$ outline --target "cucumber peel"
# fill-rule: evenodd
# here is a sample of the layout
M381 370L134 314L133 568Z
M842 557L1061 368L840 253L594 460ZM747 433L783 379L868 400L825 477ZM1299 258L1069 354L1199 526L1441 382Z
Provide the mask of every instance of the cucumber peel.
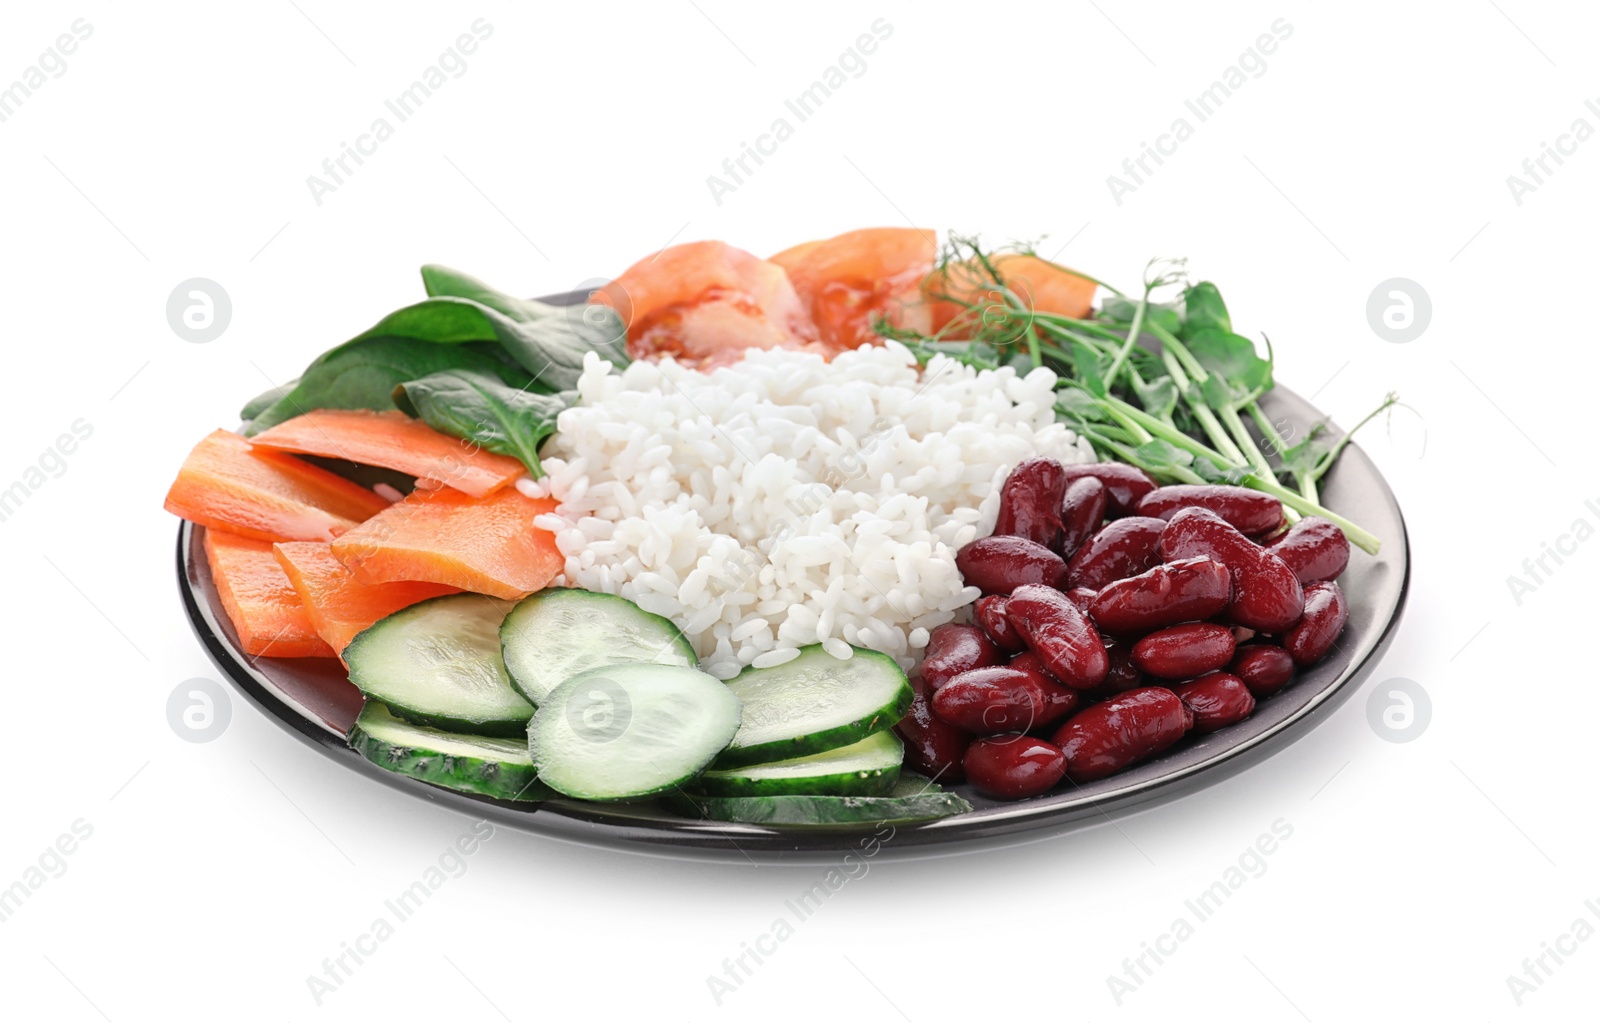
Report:
M410 723L393 715L387 707L375 700L367 700L348 735L349 744L366 759L386 770L457 791L515 801L540 801L555 794L539 781L525 742L513 739L458 734Z
M848 660L836 659L819 644L803 648L795 659L775 667L746 669L725 684L744 706L743 723L733 741L714 763L716 770L795 759L853 744L876 732L888 730L909 710L914 695L906 676L891 657L856 647Z
M740 768L706 771L692 786L695 793L722 797L799 795L878 796L887 794L897 782L903 758L904 747L894 733L886 730L844 747L800 758Z

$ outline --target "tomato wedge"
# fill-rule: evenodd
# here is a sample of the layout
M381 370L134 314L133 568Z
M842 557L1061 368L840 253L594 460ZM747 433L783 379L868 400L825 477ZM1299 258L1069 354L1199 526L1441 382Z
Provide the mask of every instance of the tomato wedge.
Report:
M593 301L614 306L628 324L628 351L633 358L656 358L670 355L687 364L705 368L737 361L748 348L801 348L814 340L815 334L803 304L782 267L719 241L699 241L673 246L637 263L592 295Z
M916 228L869 228L847 232L822 241L806 243L781 252L772 261L784 266L816 325L821 342L833 352L852 350L863 344L882 343L873 326L881 318L896 326L926 332L931 326L930 311L922 299L922 285L933 266L937 252L935 232Z

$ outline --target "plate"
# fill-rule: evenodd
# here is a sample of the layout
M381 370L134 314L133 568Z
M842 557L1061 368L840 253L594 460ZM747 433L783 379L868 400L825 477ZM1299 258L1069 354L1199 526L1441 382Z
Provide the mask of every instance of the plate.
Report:
M1268 757L1308 731L1348 698L1375 666L1395 634L1407 597L1410 558L1405 522L1391 491L1365 452L1351 444L1322 483L1324 502L1379 536L1383 550L1375 557L1356 550L1340 583L1349 600L1350 620L1333 653L1281 692L1260 702L1251 718L1215 733L1186 741L1153 760L1103 780L1020 802L996 802L954 785L975 806L973 812L929 822L894 826L894 851L1015 838L1025 833L1085 826L1208 786ZM468 815L510 827L593 844L621 844L644 850L741 858L764 853L797 860L857 848L874 825L828 827L744 825L686 819L646 804L597 804L558 800L530 806L457 793L381 770L353 751L344 739L363 701L336 660L252 658L243 652L219 602L202 547L204 529L183 522L178 535L177 560L181 595L191 623L211 658L241 692L277 723L348 769ZM1262 402L1265 412L1299 437L1324 418L1310 403L1279 386Z

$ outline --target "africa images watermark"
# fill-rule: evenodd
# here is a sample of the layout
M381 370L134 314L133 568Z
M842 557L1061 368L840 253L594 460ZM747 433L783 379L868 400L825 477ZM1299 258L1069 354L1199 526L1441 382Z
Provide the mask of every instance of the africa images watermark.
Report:
M467 859L495 836L495 826L486 820L478 820L454 840L422 873L419 878L393 897L384 901L385 914L375 918L368 928L350 940L342 942L339 953L322 959L322 975L310 974L305 978L306 986L316 1006L321 1007L325 999L338 990L354 975L355 970L398 933L398 927L408 922L428 900L450 880L464 877L469 865Z
M1557 136L1553 145L1542 141L1539 144L1539 153L1522 161L1521 167L1522 175L1514 174L1508 175L1506 182L1511 197L1517 207L1523 205L1525 196L1537 191L1565 162L1565 158L1576 155L1579 146L1595 136L1596 130L1587 117L1580 116L1571 122L1567 131ZM1600 100L1586 99L1583 104L1589 113L1600 119Z
M320 174L308 175L306 183L315 205L322 206L326 196L338 190L370 156L375 155L380 145L394 136L396 124L405 122L451 79L459 79L469 71L468 56L476 52L481 44L494 34L494 26L481 17L470 24L471 32L461 34L410 86L393 97L384 100L384 108L395 117L394 123L382 114L373 120L366 131L357 136L353 144L340 141L338 154L323 161Z
M84 18L78 18L71 23L69 32L64 32L9 84L0 90L0 124L9 120L31 96L52 79L60 79L69 69L67 57L75 53L81 43L93 36L94 26Z
M870 33L863 33L806 89L793 98L784 100L785 110L796 118L796 123L803 123L852 78L861 78L868 70L867 56L875 53L879 45L893 36L894 26L884 18L878 18L869 25ZM795 125L784 115L772 120L767 131L757 136L754 145L740 141L738 154L722 161L722 175L709 174L705 182L716 206L722 205L724 196L735 192L754 172L749 160L758 167L795 133Z
M1214 115L1228 99L1252 78L1260 79L1269 69L1267 58L1275 53L1281 43L1293 36L1294 26L1282 17L1271 23L1269 32L1260 34L1252 45L1207 88L1193 98L1184 100L1185 109L1201 124ZM1181 144L1193 137L1196 129L1187 116L1181 115L1170 124L1168 130L1157 137L1153 145L1141 141L1139 154L1123 160L1120 175L1113 173L1107 177L1106 184L1117 206L1122 205L1125 197L1147 182L1166 157L1174 156Z
M1526 998L1535 993L1554 975L1555 971L1580 950L1581 946L1597 934L1596 924L1587 917L1578 915L1567 929L1550 941L1541 941L1541 952L1536 956L1523 958L1521 974L1508 974L1505 981L1510 995L1518 1008L1523 1006ZM1584 908L1590 917L1600 922L1600 899L1589 899L1584 901Z
M739 954L722 959L722 973L706 975L705 983L716 1006L721 1007L727 997L739 990L754 974L755 970L780 950L781 946L797 933L797 927L811 917L837 892L850 882L864 878L870 870L869 860L878 854L895 835L896 829L891 823L884 822L877 825L872 835L858 840L859 852L846 852L839 865L828 868L820 878L793 898L784 900L785 913L776 917L767 930L749 940L741 940Z
M1520 607L1526 598L1534 593L1553 577L1556 570L1579 552L1580 546L1600 532L1600 501L1590 499L1585 502L1584 509L1587 514L1576 517L1568 529L1551 540L1541 541L1541 552L1522 560L1522 574L1511 573L1506 578L1506 584L1515 605Z
M57 479L64 475L69 467L67 459L77 451L81 443L93 435L94 428L86 419L80 418L70 423L69 432L63 432L43 452L33 464L26 467L19 478L0 492L0 524L13 517L25 502L51 479Z
M93 825L81 816L71 823L68 831L63 832L39 854L35 862L24 869L19 879L0 891L0 924L9 921L32 895L52 879L60 879L68 870L67 858L77 851L81 843L94 835Z
M1282 817L1271 822L1270 832L1264 832L1221 873L1220 877L1192 898L1183 901L1186 914L1176 917L1170 927L1150 941L1141 942L1141 951L1135 956L1124 957L1122 975L1108 974L1105 983L1118 1008L1148 980L1163 963L1178 952L1182 944L1196 935L1198 926L1213 918L1231 896L1250 880L1262 878L1268 871L1268 859L1293 833L1293 826Z

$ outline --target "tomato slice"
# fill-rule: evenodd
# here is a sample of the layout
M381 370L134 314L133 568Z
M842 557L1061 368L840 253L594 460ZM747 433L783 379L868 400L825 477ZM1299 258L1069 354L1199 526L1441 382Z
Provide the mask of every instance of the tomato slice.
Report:
M851 350L861 345L882 343L873 326L881 317L898 327L927 332L931 326L930 311L922 297L922 284L932 268L937 254L934 232L915 228L871 228L847 232L822 241L805 243L777 255L773 261L784 266L816 324L821 343L833 352Z
M628 324L628 351L633 358L655 358L670 355L688 364L705 368L739 360L747 348L804 347L816 339L804 305L782 267L719 241L701 241L673 246L638 262L595 293L592 300L615 307Z
M991 257L990 261L1010 289L1032 309L1082 319L1091 311L1097 284L1036 256L1017 253L1005 253ZM1000 293L985 269L970 260L946 268L929 276L924 288L930 302L933 332L942 331L960 315L964 322L978 323L983 313L965 309L961 303L980 303L983 310L1001 304ZM959 326L951 336L967 333Z

